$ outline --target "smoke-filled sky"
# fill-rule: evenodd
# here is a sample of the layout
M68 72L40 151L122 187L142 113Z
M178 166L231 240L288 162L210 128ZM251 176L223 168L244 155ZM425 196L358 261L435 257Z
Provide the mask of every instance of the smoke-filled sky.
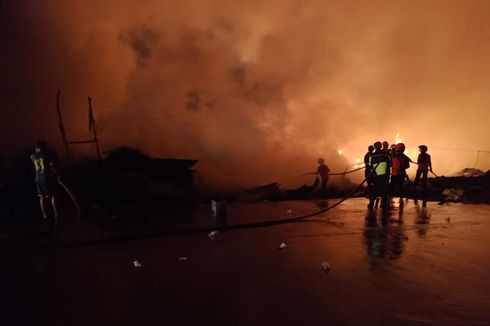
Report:
M134 146L154 156L199 159L197 169L203 179L210 183L251 185L284 180L315 169L317 157L324 156L332 170L343 170L363 157L368 145L377 140L394 142L397 133L407 146L409 156L416 160L416 146L428 144L436 173L447 174L475 165L477 150L489 150L490 86L490 1L432 1L258 0L236 1L214 0L185 1L155 0L92 0L76 1L54 0L5 0L0 3L1 63L1 131L4 157L30 149L38 139L45 139L63 154L55 109L56 90L61 87L61 102L69 139L89 138L87 115L87 96L92 96L97 124L104 152L122 145ZM477 168L490 169L490 154L481 153ZM76 148L78 155L94 155L91 149Z

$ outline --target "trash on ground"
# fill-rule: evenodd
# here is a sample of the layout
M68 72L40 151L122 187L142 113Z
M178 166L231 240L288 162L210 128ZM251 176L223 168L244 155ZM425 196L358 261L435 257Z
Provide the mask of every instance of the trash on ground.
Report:
M182 262L188 261L188 257L184 256L182 256L177 259Z
M287 245L285 244L287 243L282 242L278 248L279 249L285 249Z
M449 188L442 191L442 195L445 196L445 200L447 201L451 201L456 202L461 201L464 193L464 189L458 188Z
M215 240L214 239L217 235L219 232L216 230L212 231L208 234L208 236L211 240Z
M331 267L329 263L325 261L323 261L321 267L322 265L322 269L326 272L329 272L331 269Z
M143 266L142 265L139 261L135 260L133 263L133 264L135 268L139 268Z

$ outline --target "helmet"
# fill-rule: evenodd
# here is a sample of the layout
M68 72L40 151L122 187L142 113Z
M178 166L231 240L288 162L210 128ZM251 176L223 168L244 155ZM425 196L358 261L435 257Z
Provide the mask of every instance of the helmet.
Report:
M382 145L380 141L378 141L374 143L374 146L376 150L380 150L382 147Z
M320 164L322 164L326 161L324 159L320 157L318 160L319 165Z
M395 151L402 153L405 151L405 147L404 143L398 143L395 148Z
M427 153L428 147L425 145L420 145L417 147L421 150L420 151L425 153L426 151Z

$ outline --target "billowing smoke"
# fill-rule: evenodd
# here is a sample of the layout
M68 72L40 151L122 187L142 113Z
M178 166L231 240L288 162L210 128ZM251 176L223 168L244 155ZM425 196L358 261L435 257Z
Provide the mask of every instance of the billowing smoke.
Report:
M61 151L54 102L57 88L62 88L62 104L69 138L88 138L86 96L92 96L103 150L108 150L121 145L137 146L152 156L194 158L200 161L197 169L207 183L248 186L273 181L282 181L316 168L316 158L324 156L332 170L343 170L361 160L368 145L377 139L394 142L397 134L407 145L409 155L416 160L416 145L428 144L436 172L448 174L475 164L477 150L487 150L490 95L485 91L490 81L490 4L486 1L414 1L407 3L388 1L295 0L241 1L207 0L198 1L118 0L72 2L56 0L18 2L9 0L0 5L0 27L3 33L2 66L2 131L6 153L28 149L37 138L47 139ZM477 166L482 169L490 168L490 154L481 153ZM80 148L79 155L89 155L91 150Z

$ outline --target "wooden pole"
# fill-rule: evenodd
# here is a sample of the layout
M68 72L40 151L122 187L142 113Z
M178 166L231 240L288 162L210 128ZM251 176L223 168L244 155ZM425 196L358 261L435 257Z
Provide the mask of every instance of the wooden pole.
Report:
M71 155L68 143L66 139L66 134L62 117L60 103L60 95L61 91L62 90L58 89L56 99L56 107L59 120L58 124L59 128L63 141L66 152L67 152L68 160L71 161Z
M97 157L100 162L102 159L100 151L99 140L97 136L96 127L96 122L93 116L92 101L92 99L89 95L88 99L89 111L89 128L92 129L93 133L94 136L93 141L95 144L97 153Z

